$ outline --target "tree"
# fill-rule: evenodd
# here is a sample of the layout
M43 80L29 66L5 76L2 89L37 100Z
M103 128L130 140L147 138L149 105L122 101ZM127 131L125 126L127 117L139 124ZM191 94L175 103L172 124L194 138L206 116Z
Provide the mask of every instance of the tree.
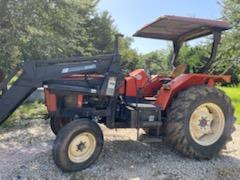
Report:
M123 73L123 74L127 74L131 71L137 68L138 68L139 61L141 60L141 56L139 55L137 51L131 48L131 44L133 41L133 39L128 37L124 38L121 38L120 43L120 48L119 46L121 57L121 69Z
M152 74L167 74L171 71L171 67L169 65L170 51L170 47L167 49L159 50L151 52L145 55L143 55L143 57L140 63L142 67L143 67L147 70Z
M216 72L224 74L231 74L233 78L233 82L236 84L240 82L240 50L239 52L240 46L240 5L239 7L240 1L238 0L222 0L221 4L223 8L223 19L231 23L232 28L233 29L229 31L225 33L224 33L218 55L217 60L212 69L212 72Z
M91 24L90 28L91 26L90 34L89 34L92 38L93 47L98 51L94 54L104 54L108 53L113 52L114 42L114 35L118 33L116 29L113 25L114 22L112 18L107 11L104 11L104 12L97 14L95 18L92 20Z
M206 59L207 61L210 56L210 45L212 45L208 42L200 44L193 46L192 46L187 43L184 44L181 49L179 55L178 60L178 64L188 64L192 70L193 71L198 72L200 68L204 66L206 63Z
M3 68L8 70L13 68L22 61L41 59L47 59L53 57L86 56L106 53L112 51L114 37L113 35L116 31L111 17L107 12L99 13L96 11L97 0L44 0L40 1L32 0L0 0L0 43L1 47L0 52L0 66Z

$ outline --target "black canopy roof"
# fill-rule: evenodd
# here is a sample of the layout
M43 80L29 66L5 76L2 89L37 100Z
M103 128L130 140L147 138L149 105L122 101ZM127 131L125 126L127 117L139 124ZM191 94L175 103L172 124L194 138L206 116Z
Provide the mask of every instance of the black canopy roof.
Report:
M170 16L164 16L159 18L155 21L154 22L147 25L135 33L134 36L139 37L143 37L150 38L167 40L176 41L180 40L182 41L186 41L212 34L215 31L222 31L227 30L231 28L229 24L229 23L223 21L215 20L211 20L195 18L188 17Z

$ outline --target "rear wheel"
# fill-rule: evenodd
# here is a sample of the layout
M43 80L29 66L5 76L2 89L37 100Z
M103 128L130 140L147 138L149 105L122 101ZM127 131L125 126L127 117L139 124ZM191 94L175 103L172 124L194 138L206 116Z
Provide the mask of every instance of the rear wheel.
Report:
M56 164L59 167L64 171L79 171L84 169L90 166L98 157L101 152L103 145L103 135L101 130L97 123L87 119L76 120L71 122L61 129L58 134L54 144L53 151L53 157Z
M229 140L231 140L231 135L234 129L234 110L232 106L229 98L221 91L215 88L210 87L206 86L197 86L184 91L179 93L177 97L173 99L173 101L169 109L168 108L166 127L165 131L166 135L166 142L172 146L176 150L189 157L201 159L208 159L219 153L220 151Z

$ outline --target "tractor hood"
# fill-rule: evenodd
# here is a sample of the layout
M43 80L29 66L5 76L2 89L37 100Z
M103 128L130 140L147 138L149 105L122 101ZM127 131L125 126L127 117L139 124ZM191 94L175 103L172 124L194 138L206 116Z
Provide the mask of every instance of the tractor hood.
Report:
M210 20L195 18L188 17L170 16L164 16L159 18L155 21L147 25L135 33L134 36L139 37L151 38L175 41L186 41L198 38L204 36L212 34L212 33L217 31L219 32L224 31L230 29L230 27L229 23L222 21L214 20Z

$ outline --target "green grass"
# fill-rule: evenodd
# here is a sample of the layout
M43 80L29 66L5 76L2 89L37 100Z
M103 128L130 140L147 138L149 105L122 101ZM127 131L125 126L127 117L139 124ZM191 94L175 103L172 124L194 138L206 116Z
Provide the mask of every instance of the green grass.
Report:
M235 115L237 118L237 124L240 124L240 87L222 87L219 89L221 89L230 97L235 108Z
M29 120L43 117L43 115L47 113L45 105L41 102L35 101L37 102L29 103L25 103L18 108L16 110L3 125L2 127L4 128L8 128L12 127L15 122L18 121L25 120Z
M19 119L28 119L32 117L34 117L44 114L48 113L46 112L46 108L45 105L41 102L36 101L32 103L26 103L21 106L14 112L12 116L14 117L12 118Z

